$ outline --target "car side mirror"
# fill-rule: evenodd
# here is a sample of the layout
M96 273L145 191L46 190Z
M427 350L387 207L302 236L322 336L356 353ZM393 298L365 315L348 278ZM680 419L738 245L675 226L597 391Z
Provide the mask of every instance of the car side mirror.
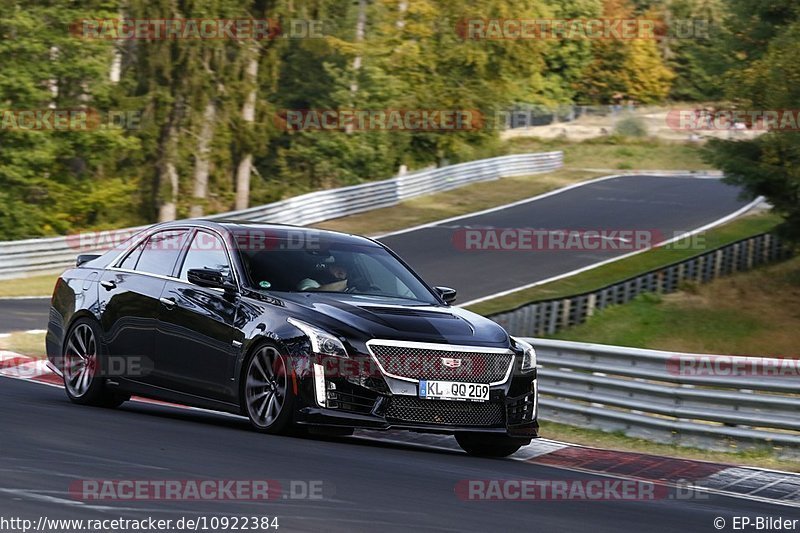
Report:
M190 269L187 273L187 278L190 283L203 287L224 289L227 292L234 292L236 289L235 285L220 271L211 269Z
M438 286L434 288L439 295L445 303L449 305L455 302L457 297L457 290L449 287Z

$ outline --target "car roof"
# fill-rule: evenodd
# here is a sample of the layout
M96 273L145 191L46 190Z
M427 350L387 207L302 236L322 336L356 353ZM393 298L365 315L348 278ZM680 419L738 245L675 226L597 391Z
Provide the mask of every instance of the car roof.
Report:
M299 232L305 234L309 234L346 243L376 246L381 245L371 238L358 235L328 230L285 224L235 220L188 219L160 224L151 229L167 229L173 226L185 227L189 226L219 230L223 230L235 234L245 233L249 231L267 231L277 236L281 236Z

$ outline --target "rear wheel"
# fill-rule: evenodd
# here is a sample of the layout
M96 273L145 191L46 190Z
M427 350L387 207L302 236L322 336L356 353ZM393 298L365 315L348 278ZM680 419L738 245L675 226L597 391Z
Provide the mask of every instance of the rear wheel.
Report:
M530 443L530 439L521 439L500 435L468 433L457 433L455 436L459 446L471 456L486 457L506 457L514 453L522 447Z
M65 390L69 399L76 404L110 407L117 407L126 401L129 397L116 394L106 389L105 380L100 374L100 367L104 360L99 341L100 335L99 325L91 319L84 318L78 320L71 328L65 344L63 353Z
M254 429L261 432L273 434L280 434L288 432L292 425L295 396L290 385L290 369L288 357L280 353L276 347L267 344L256 349L247 362L243 390L243 409Z

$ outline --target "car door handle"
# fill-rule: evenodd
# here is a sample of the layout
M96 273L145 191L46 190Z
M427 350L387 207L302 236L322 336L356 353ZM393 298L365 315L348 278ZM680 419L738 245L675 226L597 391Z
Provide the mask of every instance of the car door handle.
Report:
M112 290L116 288L117 284L113 281L112 281L105 280L100 282L101 286L108 290Z
M159 302L169 309L171 309L176 305L176 301L174 299L170 298L160 298Z

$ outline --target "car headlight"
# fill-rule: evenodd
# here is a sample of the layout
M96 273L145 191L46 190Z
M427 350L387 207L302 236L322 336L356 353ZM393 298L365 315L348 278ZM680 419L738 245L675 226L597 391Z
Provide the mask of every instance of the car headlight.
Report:
M537 362L536 359L536 354L535 350L531 344L518 338L513 338L519 347L523 349L523 358L521 366L521 372L530 372L536 369Z
M317 327L293 318L288 318L287 321L299 329L308 336L314 353L340 357L348 357L346 350L342 342L334 335L322 329Z

